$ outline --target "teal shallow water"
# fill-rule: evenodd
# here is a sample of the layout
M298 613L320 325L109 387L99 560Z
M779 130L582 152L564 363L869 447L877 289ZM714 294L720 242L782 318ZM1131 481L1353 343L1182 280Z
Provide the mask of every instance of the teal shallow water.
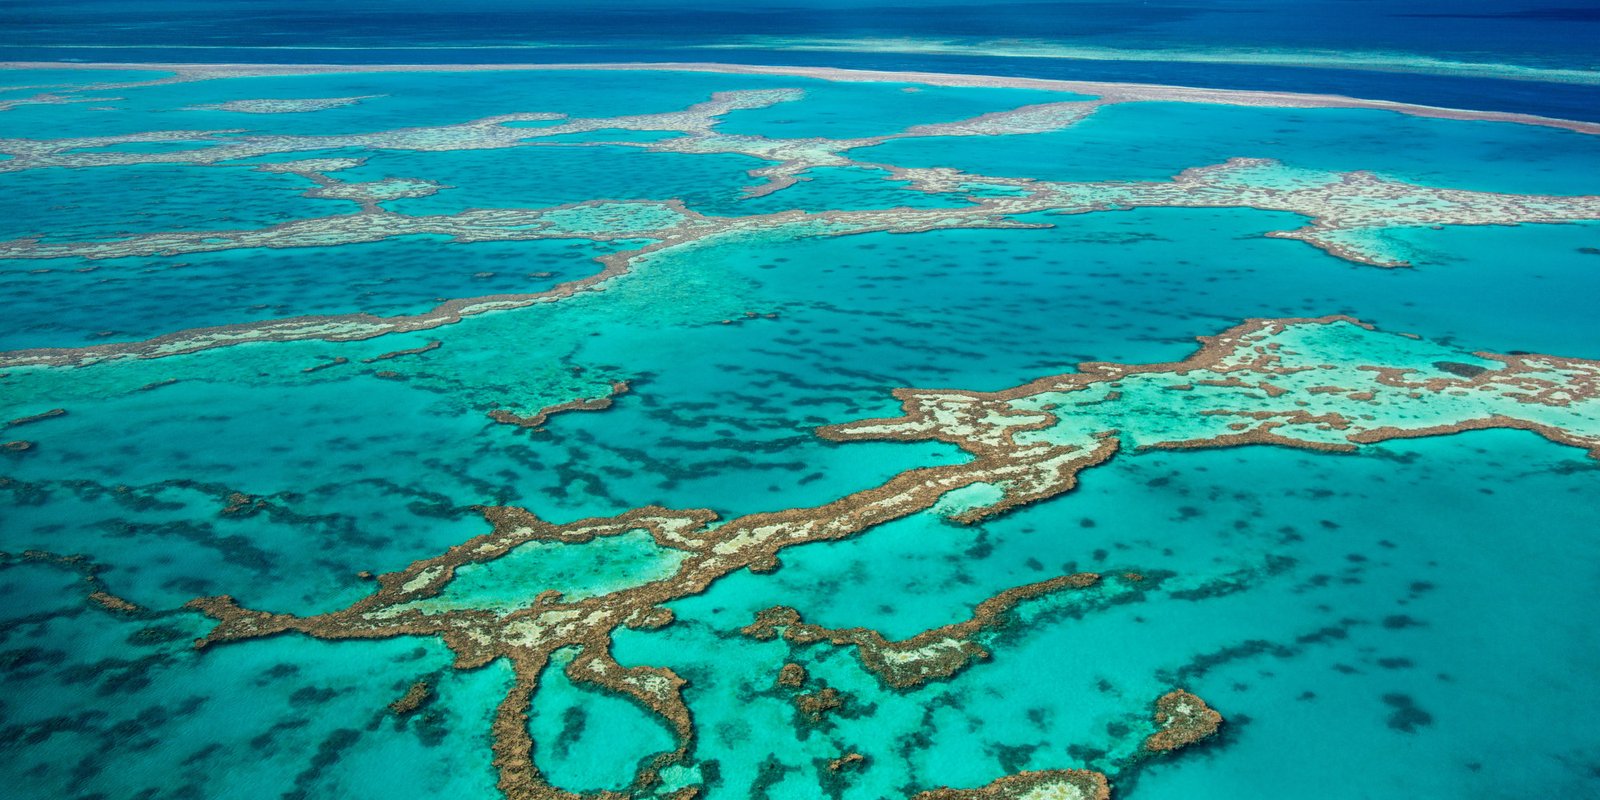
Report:
M69 241L114 238L119 235L156 230L218 230L264 227L298 218L349 213L356 209L350 202L306 198L300 195L313 185L298 176L239 170L183 170L151 165L132 165L102 170L49 169L0 175L0 191L7 193L9 210L0 229L0 236L6 239L30 237Z
M333 248L293 249L245 248L192 255L184 259L139 256L42 262L19 260L0 261L0 286L22 305L0 325L0 343L15 348L145 339L182 327L206 327L308 315L361 313L387 315L425 312L447 298L536 292L601 271L595 257L641 243L634 239L602 244L580 240L457 243L442 235L421 235ZM78 302L64 308L57 300L71 297Z
M1009 634L993 658L946 685L907 695L885 693L845 652L824 645L796 649L805 667L877 706L860 719L843 721L820 742L803 740L774 749L799 771L786 797L802 797L823 775L808 755L924 736L932 741L901 759L885 755L873 768L884 788L912 778L967 786L1002 771L1050 768L1124 746L1107 727L1137 724L1139 699L1159 693L1174 680L1236 714L1223 745L1140 772L1134 796L1231 797L1261 793L1296 795L1360 769L1367 797L1490 796L1509 780L1581 793L1592 734L1560 710L1593 702L1597 689L1581 676L1598 654L1576 618L1554 614L1591 575L1596 543L1575 533L1595 524L1583 501L1596 473L1580 457L1512 432L1412 444L1358 457L1313 456L1271 449L1132 458L1090 473L1079 493L973 529L930 523L898 526L831 548L831 553L796 551L773 580L741 575L679 606L683 617L746 620L755 608L788 602L822 625L869 625L899 637L965 617L976 602L1006 587L1077 569L1173 576L1139 600ZM669 663L717 682L692 692L729 755L722 766L733 787L753 781L770 749L749 746L745 731L786 714L783 699L761 696L787 648L719 637L716 625L621 638L625 653L647 663ZM728 678L718 661L683 655L729 649L768 666ZM1525 502L1550 504L1552 515L1531 542L1514 535ZM1425 713L1408 724L1397 712L1407 703Z
M502 150L379 154L364 166L339 175L349 180L374 180L384 177L427 175L450 186L430 197L392 201L385 206L397 212L416 215L457 213L474 208L545 207L592 200L644 200L679 198L707 213L732 210L742 192L740 185L726 179L763 164L745 156L717 155L652 154L618 148L573 148L553 146Z
M29 798L79 794L250 797L498 796L489 751L491 717L512 679L505 661L463 672L432 637L328 643L296 635L192 651L210 622L180 605L198 595L231 594L247 607L302 614L341 608L373 590L357 573L394 571L487 531L474 506L515 503L558 523L654 504L734 515L823 504L912 468L964 460L954 446L932 443L831 443L815 427L897 412L896 387L1004 388L1090 360L1164 363L1245 318L1346 314L1427 339L1418 352L1527 351L1600 359L1589 299L1600 284L1600 230L1593 223L1400 230L1413 269L1380 270L1262 234L1305 222L1286 212L1170 208L1022 218L1052 228L815 236L798 227L727 236L651 256L602 291L371 341L266 343L74 368L15 368L0 380L0 420L65 407L67 414L2 431L36 447L0 456L0 550L85 554L114 593L157 612L123 617L87 603L78 573L38 562L0 568L0 774ZM1128 798L1291 796L1351 779L1370 797L1491 796L1507 784L1533 795L1579 797L1594 792L1594 735L1573 712L1597 700L1600 638L1570 610L1592 603L1599 562L1593 459L1522 432L1492 431L1382 445L1348 456L1259 447L1187 453L1127 453L1085 474L1077 492L969 527L920 512L845 541L788 549L776 574L736 573L672 605L674 625L615 634L617 660L678 671L699 733L691 767L713 797L895 797L936 785L977 786L1018 769L1110 769ZM8 260L0 279L16 310L5 322L5 347L65 346L309 313L417 313L443 298L532 291L591 273L611 245L582 242L450 243L413 236L379 243L100 260ZM1149 180L1235 156L1271 156L1300 167L1373 170L1424 183L1504 191L1595 192L1593 139L1499 124L1432 121L1356 112L1195 107L1152 127L1163 107L1130 104L1053 135L912 139L857 156L1048 178ZM728 88L817 86L790 78L579 73L566 75L383 75L245 79L131 89L112 125L134 132L225 116L255 130L327 134L540 110L609 115L673 110ZM455 187L390 207L413 214L610 199L678 199L707 215L962 205L961 196L910 192L867 171L832 167L769 197L740 201L748 157L556 147L454 152L375 151L349 178L419 177ZM77 204L54 209L21 202L4 224L62 239L314 217L352 204L300 198L293 179L243 167L152 166L10 172L4 181ZM1150 585L1124 603L1064 596L1031 602L990 644L993 660L911 692L886 690L848 648L757 642L736 633L762 607L791 604L818 625L872 627L895 639L961 620L998 591L1076 570L1145 573ZM575 791L625 787L642 759L673 746L669 727L627 700L557 676L561 655L532 702L533 762L554 785ZM677 560L634 534L589 544L525 546L503 560L469 568L428 607L511 609L552 587L578 597L659 578ZM1047 99L1028 92L902 92L897 84L816 88L815 98L729 115L728 132L789 137L876 134ZM1129 769L1114 763L1135 748L1155 697L1177 685L1198 693L1230 720L1218 741ZM849 698L826 724L807 723L772 679L791 656ZM285 116L163 110L230 99L388 94L359 105ZM613 379L631 383L608 411L557 414L542 432L492 422L486 414L602 396ZM85 108L28 106L0 114L0 127L51 119L28 136L85 135ZM182 181L183 192L145 205L136 173ZM433 695L414 716L385 709L421 679ZM849 750L868 757L842 780L825 764ZM223 514L237 491L265 502L253 513ZM437 350L366 362L436 341Z
M807 81L795 84L807 89L806 106L783 105L731 113L722 131L728 134L774 136L825 136L833 138L868 137L896 132L897 126L889 120L908 119L956 120L1033 104L1089 99L1085 96L1066 92L1008 89L979 89L886 83L838 83Z
M893 141L857 152L856 157L909 166L946 166L984 174L1072 181L1119 180L1161 180L1189 167L1217 163L1233 157L1275 158L1297 167L1343 171L1365 170L1405 181L1456 188L1519 193L1586 194L1595 192L1589 167L1600 152L1595 136L1515 125L1421 119L1383 111L1336 109L1267 109L1147 101L1106 107L1069 130L1014 138L1006 148L978 139L913 139ZM1205 131L1204 135L1184 135L1179 131Z

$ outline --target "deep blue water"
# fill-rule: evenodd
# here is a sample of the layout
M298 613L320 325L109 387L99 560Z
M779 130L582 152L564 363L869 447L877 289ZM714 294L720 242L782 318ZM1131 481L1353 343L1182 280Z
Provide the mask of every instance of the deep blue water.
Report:
M1518 111L1570 118L1600 119L1600 81L1593 75L1600 58L1600 7L1571 1L1495 0L1462 4L1445 0L1171 0L1138 3L1046 0L980 4L968 1L848 3L835 0L689 0L600 0L582 3L470 0L448 6L411 0L329 3L289 0L141 3L122 0L10 0L0 6L0 59L297 63L461 63L683 61L816 65L1322 92L1460 107ZM1222 53L1278 53L1284 60L1271 66L1172 59L1149 61L993 57L986 54L985 42L1023 40L1061 47L1177 51L1212 56ZM941 55L860 50L821 52L770 48L805 39L923 40L959 43L962 53ZM1591 76L1578 84L1430 73L1428 59L1443 59L1501 68L1585 70ZM1293 66L1300 53L1389 54L1384 71Z

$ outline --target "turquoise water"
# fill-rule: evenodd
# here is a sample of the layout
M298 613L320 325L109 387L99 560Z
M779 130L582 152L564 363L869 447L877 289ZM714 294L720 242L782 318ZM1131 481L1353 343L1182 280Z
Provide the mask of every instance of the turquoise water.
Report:
M1011 138L1006 148L978 139L910 139L891 142L854 153L859 159L911 166L946 166L982 174L1070 181L1161 180L1191 166L1219 163L1233 157L1274 158L1296 167L1342 171L1366 170L1397 179L1429 185L1510 193L1587 194L1595 190L1588 168L1600 154L1600 143L1594 136L1531 127L1419 119L1383 111L1336 109L1305 110L1152 102L1111 106L1066 131ZM1175 135L1175 131L1206 131L1205 136Z
M770 751L800 770L792 797L816 790L815 752L927 737L908 764L891 755L874 762L870 775L882 792L908 779L974 786L1005 770L1057 768L1067 741L1086 752L1120 746L1108 726L1139 724L1138 699L1161 692L1174 676L1220 709L1223 698L1243 720L1217 748L1140 772L1132 797L1300 796L1362 764L1362 792L1371 797L1492 796L1509 780L1582 796L1590 779L1582 765L1594 736L1561 710L1594 701L1597 688L1582 677L1598 652L1576 617L1549 618L1571 586L1587 584L1597 547L1586 537L1561 535L1594 525L1594 511L1579 499L1591 489L1594 473L1581 458L1512 432L1389 448L1361 458L1319 457L1272 449L1137 458L1091 473L1077 494L973 529L900 523L820 553L797 551L773 579L741 575L678 607L684 617L745 619L753 609L783 601L827 625L869 625L901 637L963 617L979 599L1007 587L1074 569L1173 575L1137 600L1011 634L992 660L941 686L909 695L885 693L840 649L728 642L706 625L622 638L625 655L717 678L691 695L715 719L731 787L746 786ZM843 721L827 736L752 748L744 731L780 728L784 702L759 695L777 665L794 656L815 674L877 706L862 719ZM1397 727L1388 695L1403 695L1432 718L1408 731ZM1555 507L1532 541L1516 536L1528 501ZM719 665L730 645L736 660L763 662L767 668L723 679ZM1547 630L1550 648L1531 646L1512 631ZM1517 567L1491 556L1513 552ZM1515 489L1502 482L1511 463Z
M474 208L545 207L596 199L629 200L680 198L707 213L732 210L743 191L739 185L718 179L761 166L762 162L745 156L717 155L656 154L615 147L581 148L577 156L570 147L525 147L509 151L493 150L434 153L385 153L372 158L362 167L346 171L340 177L352 180L375 180L382 177L429 175L451 187L429 197L392 201L384 205L397 212L416 215L456 213ZM582 166L565 167L575 161Z
M855 84L851 83L807 82L802 84L808 91L805 107L785 105L734 112L719 130L728 134L772 136L788 135L790 128L804 130L803 135L837 138L869 137L893 132L896 127L889 120L916 119L961 119L1033 104L1089 99L1083 95L1061 92L1013 89L978 89L886 83Z
M602 269L594 258L627 245L571 240L457 243L439 235L423 235L333 248L290 249L246 248L196 254L184 259L140 257L45 262L16 260L0 263L0 287L21 303L0 325L0 339L9 347L34 347L148 338L170 330L175 320L183 327L202 327L306 315L361 312L382 315L424 311L446 297L542 291L566 280L585 277ZM80 304L64 307L55 302L62 297L76 297Z
M485 506L516 505L559 525L655 505L739 516L824 505L921 467L963 465L973 457L945 441L831 442L817 427L901 413L896 388L1000 390L1095 361L1161 365L1243 320L1349 314L1394 333L1353 338L1340 366L1432 360L1483 366L1482 351L1600 359L1591 300L1600 284L1598 223L1382 229L1414 266L1381 270L1264 233L1301 228L1307 215L1245 208L1149 208L1068 215L1034 212L957 223L916 233L876 230L825 212L956 213L1002 191L923 192L866 166L818 166L792 188L745 199L757 156L651 151L672 139L637 130L581 134L564 146L442 150L342 146L339 136L547 110L585 117L671 112L730 89L803 88L803 99L729 113L717 132L776 139L878 135L1072 95L676 73L495 73L243 77L122 90L103 130L76 104L0 111L0 135L28 139L222 127L328 139L324 148L213 165L147 163L5 172L3 236L94 248L126 235L266 229L281 222L358 214L355 202L302 197L310 181L252 167L306 157L365 158L337 180L424 179L447 187L428 197L386 201L358 223L607 200L676 201L728 228L638 257L603 287L373 338L254 342L157 357L0 367L0 421L66 409L67 414L0 427L0 440L32 444L0 456L0 773L21 797L499 796L492 748L496 709L519 678L538 681L525 725L541 780L573 793L628 788L640 764L679 745L671 726L631 695L565 673L580 647L564 643L534 676L518 675L506 655L467 669L438 635L319 638L297 633L193 648L217 623L184 603L226 593L246 608L301 616L335 612L374 594L376 575L483 542ZM1600 698L1600 637L1576 610L1593 603L1600 563L1594 458L1526 431L1491 430L1365 445L1349 455L1264 446L1140 452L1153 431L1127 430L1124 450L1070 492L969 526L947 520L963 493L843 539L784 549L775 573L737 568L704 589L665 597L672 624L605 631L619 665L669 668L681 677L697 740L660 786L703 785L706 797L905 797L932 786L976 787L1018 770L1095 768L1126 798L1303 797L1337 785L1372 798L1594 795L1598 740L1580 712ZM76 348L310 315L422 318L450 300L541 293L598 273L596 257L651 246L655 239L591 240L581 219L566 238L465 242L445 231L342 244L337 226L300 245L94 258L17 250L0 264L0 349ZM1430 187L1579 195L1600 193L1598 137L1505 124L1417 119L1388 113L1143 103L1109 107L1050 134L912 138L846 154L860 161L1066 181L1147 181L1235 157L1270 157L1305 169L1370 170ZM628 526L585 542L527 541L400 606L408 613L505 618L554 588L572 603L668 582L697 552ZM763 608L786 604L818 626L874 628L892 641L968 619L981 602L1011 588L1082 570L1104 573L1104 586L1032 599L979 640L993 655L946 680L891 690L845 646L759 641L738 632ZM1157 696L1181 686L1228 719L1216 739L1158 758L1136 759ZM174 110L229 99L377 95L357 105L280 116ZM607 410L555 412L536 430L490 419L608 395L613 381L629 382ZM809 720L793 698L829 686L845 695L838 712ZM1086 406L1062 410L1084 424L1139 418ZM773 684L790 660L810 673L801 691ZM98 586L144 610L112 611L88 598ZM416 711L389 709L418 681L430 687ZM1448 418L1458 400L1443 393L1427 407ZM86 557L81 563L18 555L31 550ZM827 767L848 751L866 756L858 767Z
M264 227L298 218L349 213L356 208L349 202L303 197L312 184L300 176L257 172L249 169L219 170L185 169L147 165L130 165L98 170L53 169L0 174L0 189L8 197L8 213L0 224L0 237L7 239L30 237L68 241L99 239L152 230L222 230ZM229 199L236 188L237 199Z
M854 210L885 209L905 207L934 208L964 205L966 201L956 196L905 191L907 182L890 180L890 176L883 170L854 167L820 167L812 170L794 187L760 197L746 199L737 208L745 213L774 213L792 209L811 210L834 208Z

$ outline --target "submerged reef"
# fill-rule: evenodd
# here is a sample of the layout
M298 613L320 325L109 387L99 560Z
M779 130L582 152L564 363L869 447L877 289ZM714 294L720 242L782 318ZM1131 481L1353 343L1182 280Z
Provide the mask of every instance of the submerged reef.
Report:
M107 567L85 556L77 554L69 555L39 550L30 550L19 553L0 552L0 570L18 565L41 564L78 574L83 588L85 601L108 612L137 616L146 614L146 609L133 602L111 592L102 576ZM0 487L8 479L0 478Z
M1201 341L1201 349L1181 362L1141 365L1095 363L999 392L899 389L904 416L823 427L818 435L839 441L941 441L957 446L971 458L964 463L911 469L877 486L822 505L746 515L720 522L710 510L646 507L609 517L553 525L518 507L484 508L493 530L395 572L377 576L378 590L343 610L307 616L244 609L230 596L204 597L189 604L218 622L196 645L203 648L293 631L328 640L437 635L454 651L460 670L507 658L517 677L493 719L494 753L502 790L515 799L572 797L549 784L534 765L527 721L532 698L557 651L577 650L564 670L569 680L627 697L660 718L677 737L677 748L648 760L635 778L634 793L684 788L662 784L663 770L688 760L695 728L682 696L684 679L668 668L621 665L611 654L611 634L619 628L654 629L674 622L666 603L703 592L715 581L738 570L770 571L784 548L854 536L880 524L936 507L953 522L970 523L1073 490L1080 473L1113 458L1121 448L1207 448L1265 444L1344 453L1373 442L1495 427L1528 430L1600 457L1600 362L1536 355L1461 354L1409 337L1381 332L1347 317L1252 320ZM443 593L463 567L490 563L533 541L579 543L642 530L663 550L683 553L671 575L577 600L529 586L531 601L516 609L434 608L418 602ZM864 667L901 689L953 673L984 652L966 639L1022 600L1055 591L1093 586L1098 575L1077 574L1016 588L979 606L970 620L896 644L871 631L836 631L804 625L792 608L767 611L745 633L800 640L827 638L856 646ZM1155 741L1169 749L1199 738L1219 721L1187 695L1169 695L1158 712L1166 715ZM1479 358L1485 368L1469 378L1433 366L1444 359Z
M353 105L365 100L374 99L382 95L364 95L360 96L325 98L281 99L255 99L233 100L219 103L190 106L184 110L209 110L259 114L305 113Z

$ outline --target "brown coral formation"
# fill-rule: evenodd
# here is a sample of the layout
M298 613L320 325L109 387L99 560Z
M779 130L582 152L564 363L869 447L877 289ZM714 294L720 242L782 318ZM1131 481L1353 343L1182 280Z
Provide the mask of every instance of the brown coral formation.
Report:
M861 753L852 751L829 761L826 768L831 772L839 772L849 768L855 768L864 764L866 759Z
M443 341L434 340L418 347L388 352L367 359L363 359L363 363L372 363L406 356L417 355L435 350L443 346Z
M341 356L328 361L301 369L303 373L312 373L338 366L350 363L350 360L346 357Z
M148 392L168 386L176 384L178 379L173 378L152 382L138 388L136 391L141 392Z
M918 793L910 800L1045 800L1109 800L1112 794L1106 775L1093 770L1057 770L1027 771L1000 778L985 786L974 789L939 788Z
M226 498L226 504L219 513L224 516L235 517L250 516L266 508L266 503L262 498L239 492L230 492Z
M457 654L456 667L471 668L503 656L512 662L518 676L494 718L494 752L502 789L512 798L562 798L570 796L546 784L533 764L526 716L539 676L556 650L575 646L581 652L564 669L573 682L594 684L634 700L661 718L678 735L678 748L655 759L656 769L684 758L694 730L681 696L682 679L668 669L620 666L610 655L610 634L617 626L650 627L659 624L658 604L703 590L714 580L733 571L771 561L782 547L847 537L878 524L931 507L945 492L980 482L1006 480L1044 466L1057 493L1073 486L1076 472L1107 460L1116 449L1113 438L1100 438L1089 446L1069 445L1021 448L1019 454L992 450L972 463L911 470L882 485L819 507L748 515L708 529L713 514L706 511L675 512L650 506L617 516L553 526L520 509L500 507L484 510L495 530L395 573L380 575L374 594L344 610L308 617L245 610L228 596L197 599L189 605L219 621L198 647L295 631L330 639L439 635ZM529 541L579 542L639 530L649 533L660 546L688 552L673 577L583 600L543 602L504 615L473 609L431 613L407 607L409 602L438 594L462 564L488 562ZM1030 480L1024 494L1043 497L1044 485ZM639 775L642 782L656 773L649 768ZM1020 496L1005 503L1005 508L1023 501Z
M431 699L433 692L431 684L426 681L419 681L410 685L403 695L388 706L389 710L397 716L405 716L415 712Z
M787 688L798 688L803 685L807 677L807 672L801 664L791 662L783 665L775 682L778 687Z
M1157 698L1154 719L1159 729L1144 740L1143 749L1153 752L1168 752L1188 746L1212 736L1217 732L1224 718L1197 696L1180 688Z
M973 640L976 635L1003 623L1005 616L1026 600L1069 589L1085 589L1098 583L1100 575L1092 573L1079 573L1012 588L981 603L968 620L929 630L905 640L889 641L878 631L863 627L832 629L804 623L796 609L779 606L758 613L756 621L740 630L745 635L764 640L780 636L790 643L803 644L825 641L835 645L855 647L862 666L893 689L911 689L933 680L948 679L973 663L990 657L989 651Z
M1404 378L1411 370L1377 366L1357 366L1354 371L1374 375L1362 401L1397 405L1422 401L1416 408L1425 412L1428 398L1478 395L1496 400L1497 412L1430 425L1385 424L1372 412L1354 416L1332 411L1316 415L1305 409L1311 390L1257 393L1249 383L1237 388L1238 403L1258 408L1208 408L1187 413L1198 418L1248 420L1243 428L1228 422L1224 430L1194 438L1143 434L1139 449L1197 448L1267 444L1330 452L1349 452L1361 444L1493 428L1530 430L1558 443L1579 447L1600 459L1600 435L1563 427L1543 420L1546 409L1565 409L1600 400L1600 362L1543 355L1499 355L1478 352L1479 357L1503 363L1472 378L1432 377L1416 382ZM907 415L899 419L866 421L824 429L821 434L840 440L886 438L914 440L940 437L935 431L959 430L964 438L989 430L1006 430L1018 420L1050 412L1035 410L1037 397L1157 376L1225 375L1290 376L1300 372L1335 369L1334 365L1285 364L1285 355L1270 340L1296 327L1348 325L1372 331L1371 326L1338 314L1327 317L1249 320L1221 334L1201 338L1203 349L1181 363L1126 365L1092 362L1081 364L1077 373L1054 376L999 392L896 390ZM1579 429L1593 414L1571 417Z
M56 408L47 411L10 420L5 427L15 427L35 423L65 415L67 411L61 408Z
M611 384L608 395L597 398L581 398L545 407L528 416L522 416L504 409L496 409L488 412L489 418L498 423L516 426L541 432L551 416L561 413L580 411L599 411L609 409L614 404L614 399L631 390L628 381L616 381Z
M88 594L88 600L108 610L123 613L137 612L142 610L138 605L110 593L102 589L98 589Z
M843 697L839 691L831 687L827 687L815 692L804 693L794 696L793 702L797 710L802 714L804 718L813 723L820 722L825 716L838 710L843 706Z
M1080 473L1115 456L1123 434L1091 423L1062 438L1052 438L1063 420L1058 395L1116 389L1121 399L1097 406L1108 417L1128 403L1144 409L1133 389L1147 381L1158 389L1176 379L1246 378L1241 386L1207 387L1203 391L1250 400L1250 412L1191 416L1222 428L1210 446L1248 444L1227 423L1281 424L1267 431L1287 445L1316 448L1321 441L1300 435L1388 438L1414 433L1365 415L1345 428L1322 429L1329 417L1280 415L1275 408L1297 409L1303 390L1270 396L1257 385L1269 379L1292 388L1292 377L1319 367L1285 360L1292 354L1275 339L1307 326L1361 326L1345 317L1251 320L1202 341L1201 349L1183 361L1143 365L1084 363L1074 371L997 392L897 390L902 416L824 427L818 434L833 440L945 441L965 451L970 461L908 470L879 485L819 506L750 514L721 522L708 510L675 511L654 506L558 525L511 506L482 509L493 530L395 572L377 576L374 593L344 609L306 617L243 609L230 596L199 598L189 605L218 621L197 648L296 631L328 640L437 635L456 655L456 667L466 669L504 658L514 668L514 682L493 718L494 754L502 788L512 799L572 798L547 783L534 765L527 721L532 696L557 651L576 652L564 669L569 679L627 697L657 716L677 735L677 747L650 760L637 776L636 788L656 785L663 768L686 758L695 733L679 676L669 669L620 665L611 655L611 633L620 627L652 630L672 620L662 604L701 592L735 570L769 568L786 547L843 539L907 515L930 511L959 490L984 489L939 510L957 522L971 522L1073 490ZM434 609L414 602L440 594L463 565L488 563L529 542L580 543L642 530L660 547L684 553L672 575L577 601L529 586L529 603L520 609ZM972 619L922 636L911 649L870 633L807 627L792 609L768 609L747 632L804 642L836 636L857 647L863 662L891 684L912 685L977 658L968 636L989 626L1021 600L1064 589L1085 589L1098 577L1082 573L1018 587L980 605ZM1465 380L1499 393L1506 418L1447 426L1456 431L1484 424L1533 426L1555 439L1600 451L1600 437L1508 415L1520 408L1543 413L1600 397L1600 363L1517 355L1499 358L1507 366L1467 379L1449 375L1417 386L1402 373L1374 372L1373 385L1388 400L1402 402L1429 392L1453 396ZM943 796L1007 797L1038 781L1018 776L970 795ZM1104 785L1077 773L1029 773L1051 775L1093 798ZM802 702L822 708L830 696L818 691ZM1141 431L1148 443L1161 437Z

